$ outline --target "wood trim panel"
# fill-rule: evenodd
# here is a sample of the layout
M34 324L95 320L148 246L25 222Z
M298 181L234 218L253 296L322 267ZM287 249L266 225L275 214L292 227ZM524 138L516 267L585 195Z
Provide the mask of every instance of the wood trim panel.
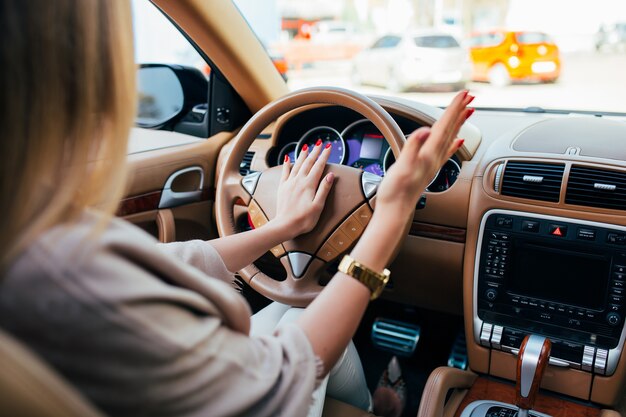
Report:
M465 243L466 237L466 229L431 224L414 221L411 225L409 235L424 237L460 243Z
M149 193L131 197L122 200L118 208L116 215L121 217L146 211L157 210L161 196L161 191L157 191Z
M161 197L162 191L156 191L149 193L143 194L123 199L120 203L116 215L120 217L139 213L149 211L157 210ZM215 201L215 189L211 187L209 188L204 188L200 198L198 201Z
M481 377L476 380L476 381L467 394L457 411L454 417L459 417L464 409L473 401L482 400L492 400L512 404L515 402L515 386ZM584 405L539 393L536 400L535 406L535 410L549 415L553 417L600 417L602 409Z

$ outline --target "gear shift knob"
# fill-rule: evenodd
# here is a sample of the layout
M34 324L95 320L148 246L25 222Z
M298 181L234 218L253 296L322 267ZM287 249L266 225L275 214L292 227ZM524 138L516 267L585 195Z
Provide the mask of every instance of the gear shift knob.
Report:
M519 408L519 417L526 417L534 405L536 396L546 367L548 365L551 347L550 340L542 336L534 335L530 335L525 337L521 344L517 364L516 400L516 404Z

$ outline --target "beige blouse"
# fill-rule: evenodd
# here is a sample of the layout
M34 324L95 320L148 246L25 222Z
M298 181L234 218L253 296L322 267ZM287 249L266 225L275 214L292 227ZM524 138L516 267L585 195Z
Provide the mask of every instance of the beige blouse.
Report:
M306 416L316 381L316 361L310 343L300 328L292 324L281 327L274 336L248 337L250 310L246 302L230 285L233 277L214 248L204 241L161 244L139 229L119 219L112 220L100 234L94 236L95 213L85 213L80 222L56 227L45 233L22 253L0 282L0 326L28 345L54 367L100 409L112 416Z

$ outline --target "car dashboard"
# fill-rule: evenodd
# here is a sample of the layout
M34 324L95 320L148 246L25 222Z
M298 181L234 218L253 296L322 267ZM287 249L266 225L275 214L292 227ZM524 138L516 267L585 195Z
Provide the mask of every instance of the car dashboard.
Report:
M469 147L459 150L442 168L425 192L426 202L415 214L407 237L390 269L393 280L383 296L386 300L464 316L470 366L475 371L514 381L515 363L521 337L534 332L551 337L556 349L542 386L578 399L604 404L615 404L626 380L626 365L622 355L625 337L626 233L626 166L626 125L623 118L506 111L478 111L459 136L468 139ZM294 159L305 144L311 145L320 139L338 149L334 163L343 163L383 177L394 161L378 130L354 111L333 106L311 106L288 113L266 129L250 148L253 155L250 168L258 171L282 163L286 154ZM398 123L405 136L421 126L430 126L440 113L407 101L374 97Z

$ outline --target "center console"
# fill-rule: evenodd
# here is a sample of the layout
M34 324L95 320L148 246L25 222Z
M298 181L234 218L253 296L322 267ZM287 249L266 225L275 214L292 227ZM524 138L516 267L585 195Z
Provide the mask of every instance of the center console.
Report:
M507 210L490 210L483 216L479 232L474 275L473 301L474 339L478 344L493 349L517 354L522 341L527 334L538 334L548 337L553 342L550 364L577 369L599 375L612 375L616 369L626 335L624 329L626 286L626 228L608 224Z

